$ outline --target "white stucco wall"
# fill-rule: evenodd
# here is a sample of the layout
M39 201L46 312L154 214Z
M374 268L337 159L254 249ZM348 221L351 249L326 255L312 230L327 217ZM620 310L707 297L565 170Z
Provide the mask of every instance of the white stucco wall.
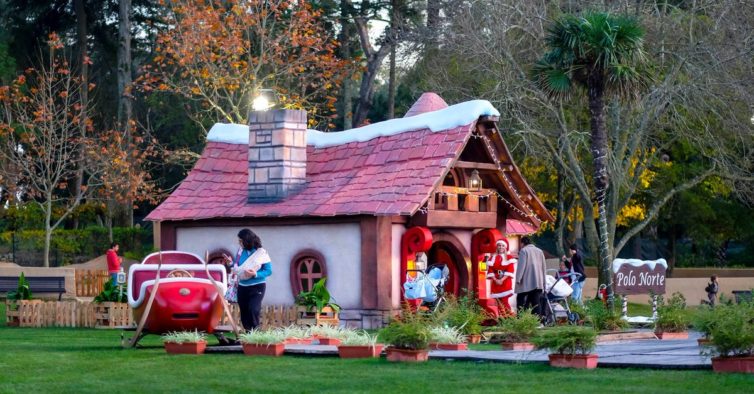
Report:
M337 224L274 226L257 226L249 227L261 238L263 246L268 252L272 260L273 275L267 279L267 287L263 304L270 305L292 304L294 300L290 283L290 268L291 260L296 254L304 249L313 249L322 254L327 263L327 287L337 303L344 309L360 308L361 298L361 237L359 223ZM205 252L223 248L234 252L239 248L237 234L242 227L180 228L176 230L176 249L205 256Z

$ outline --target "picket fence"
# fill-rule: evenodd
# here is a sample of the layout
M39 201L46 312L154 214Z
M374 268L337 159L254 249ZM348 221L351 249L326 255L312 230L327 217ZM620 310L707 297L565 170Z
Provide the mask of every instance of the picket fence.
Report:
M5 304L6 320L6 325L22 327L47 327L118 328L135 325L131 308L125 303L115 303L111 302L99 303L70 300L71 301L58 301L26 300L17 302L6 300ZM263 307L261 313L261 324L263 329L277 327L284 327L296 323L297 311L296 306L267 305ZM240 326L240 312L237 304L230 304L231 312L236 322ZM230 325L224 314L220 325Z
M111 279L107 270L83 270L77 269L75 272L76 297L95 297L103 291L105 283Z

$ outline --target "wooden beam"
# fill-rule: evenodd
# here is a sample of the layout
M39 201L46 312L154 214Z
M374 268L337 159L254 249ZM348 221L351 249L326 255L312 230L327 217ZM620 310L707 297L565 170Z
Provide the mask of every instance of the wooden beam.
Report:
M500 169L495 164L491 163L483 163L463 161L458 160L453 167L457 168L470 169L487 170L496 171Z
M432 228L442 227L443 228L469 228L473 229L484 228L491 228L496 227L497 221L497 212L477 212L455 211L429 211L427 215L415 216L412 219L412 225L423 225Z

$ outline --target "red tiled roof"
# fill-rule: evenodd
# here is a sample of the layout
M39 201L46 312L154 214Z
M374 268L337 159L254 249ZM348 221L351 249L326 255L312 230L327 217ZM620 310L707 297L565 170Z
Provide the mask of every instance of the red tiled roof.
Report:
M438 132L424 129L380 137L364 142L355 142L323 148L307 147L307 185L301 192L276 203L247 203L247 164L248 145L217 142L208 142L203 154L185 180L164 202L149 214L146 220L192 220L214 218L278 216L325 216L365 214L372 215L411 215L421 207L437 185L455 157L459 155L475 123Z
M505 235L527 235L535 233L539 230L539 228L528 222L512 219L506 219Z

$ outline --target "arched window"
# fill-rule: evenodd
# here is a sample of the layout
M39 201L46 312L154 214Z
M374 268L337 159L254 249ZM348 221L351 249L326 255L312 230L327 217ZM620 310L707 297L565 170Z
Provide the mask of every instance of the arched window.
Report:
M310 291L315 283L320 279L326 276L326 264L324 258L320 253L313 250L305 250L296 254L291 262L290 271L291 288L293 292L294 297L298 295L301 291Z

